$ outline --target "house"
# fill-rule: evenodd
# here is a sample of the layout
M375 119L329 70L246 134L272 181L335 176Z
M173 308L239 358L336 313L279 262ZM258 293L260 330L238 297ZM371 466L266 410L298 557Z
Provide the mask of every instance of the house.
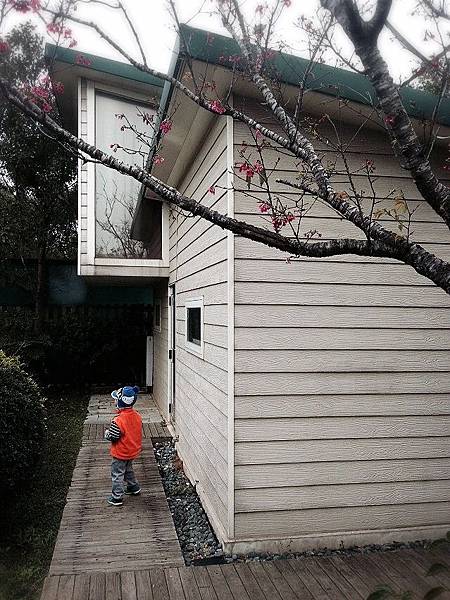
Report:
M153 334L153 393L162 415L170 423L185 470L196 486L214 529L228 551L295 550L437 537L450 528L450 354L449 349L450 297L410 268L393 260L350 256L289 261L283 253L230 234L207 222L165 207L156 197L90 163L80 167L79 198L80 224L79 275L92 280L126 281L133 278L152 287L155 300ZM73 89L72 107L63 107L63 113L77 115L79 135L106 148L120 142L117 114L132 106L128 119L156 110L157 97L174 124L163 145L164 161L153 168L156 175L188 196L231 216L270 228L257 206L263 192L240 178L234 167L244 151L255 153L255 141L247 128L230 117L210 115L178 92L122 64L88 56L89 65L76 64L75 53L59 49L55 51L54 74ZM404 196L412 210L412 237L444 259L450 259L448 228L421 198L408 173L401 169L371 103L373 91L363 76L323 65L315 65L304 98L304 112L318 117L326 111L337 127L322 130L331 139L337 136L348 144L347 156L357 189L374 189L374 197L381 200L383 225L403 233L399 218L391 204ZM228 88L231 75L227 58L238 54L233 40L184 26L195 75L216 86L219 97ZM121 255L112 238L97 225L107 204L102 194L122 184L134 199L132 231L139 257ZM303 233L316 230L325 238L362 234L321 203L315 203L301 223ZM297 160L284 154L279 162L269 147L266 158L273 190L295 202L293 190L275 182L280 178L296 181L300 167ZM249 81L237 76L230 101L254 117L276 127ZM299 57L275 56L284 100L292 108L297 84L307 62ZM429 94L405 88L406 107L416 123L432 114L435 99ZM341 159L333 146L318 136L315 142L325 160L337 164L332 181L343 190L349 185ZM442 137L449 136L450 100L442 101L437 116ZM178 52L171 71L185 82L190 78L183 54ZM432 159L444 181L445 148L436 146ZM371 175L364 169L372 160L377 172Z

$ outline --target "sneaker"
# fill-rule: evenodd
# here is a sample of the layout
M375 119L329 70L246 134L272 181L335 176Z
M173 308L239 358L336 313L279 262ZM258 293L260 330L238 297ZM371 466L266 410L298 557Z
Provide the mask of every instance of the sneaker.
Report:
M127 495L139 495L141 492L141 487L137 484L133 486L127 486L127 487L124 493Z
M108 504L115 506L122 506L123 504L123 499L121 498L116 498L112 496L110 496L107 500Z

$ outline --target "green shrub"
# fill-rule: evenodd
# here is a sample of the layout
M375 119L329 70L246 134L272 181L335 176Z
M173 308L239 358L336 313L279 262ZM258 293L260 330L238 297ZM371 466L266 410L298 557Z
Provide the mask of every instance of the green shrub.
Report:
M41 453L45 440L45 418L44 401L39 388L32 378L24 371L20 362L16 357L7 356L4 352L0 350L0 399L1 403L0 418L0 493L10 490L19 488L29 477Z

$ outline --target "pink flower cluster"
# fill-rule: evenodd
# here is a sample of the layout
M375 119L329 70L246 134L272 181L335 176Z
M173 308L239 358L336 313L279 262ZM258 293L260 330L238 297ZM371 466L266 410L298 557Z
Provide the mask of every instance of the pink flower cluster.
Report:
M160 125L160 130L163 135L165 135L169 133L171 131L172 127L172 123L170 120L166 119L162 121Z
M214 186L210 186L208 190L208 192L214 195L215 193L215 188Z
M9 43L3 40L0 40L0 53L7 53L10 49Z
M395 122L395 116L391 115L387 115L384 120L386 124L390 125L391 127Z
M47 25L47 30L50 34L54 34L58 36L63 38L63 41L69 41L69 47L72 48L77 45L77 43L73 36L73 33L71 29L64 26L63 23L58 23L54 21Z
M286 213L288 214L284 214L273 216L271 220L272 221L272 225L274 229L277 233L286 225L291 222L295 220L295 216L291 213Z
M162 164L164 162L165 158L157 154L154 156L153 163L156 165Z
M263 172L264 168L260 160L258 160L253 164L246 161L242 163L236 163L236 167L239 169L239 173L244 173L247 179L251 179L255 174L255 173L259 174Z
M13 8L19 12L26 13L32 11L37 12L41 7L40 0L8 0L8 2Z
M222 114L226 112L225 108L220 101L221 100L215 100L211 102L210 102L209 106L212 111L218 114Z

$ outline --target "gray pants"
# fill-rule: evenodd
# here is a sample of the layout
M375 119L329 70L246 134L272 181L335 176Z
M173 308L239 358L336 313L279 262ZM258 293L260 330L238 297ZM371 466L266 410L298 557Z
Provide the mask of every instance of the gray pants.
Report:
M129 488L137 488L139 485L136 479L133 469L132 460L121 460L113 457L111 466L112 488L112 496L115 498L122 498L124 491L124 480Z

